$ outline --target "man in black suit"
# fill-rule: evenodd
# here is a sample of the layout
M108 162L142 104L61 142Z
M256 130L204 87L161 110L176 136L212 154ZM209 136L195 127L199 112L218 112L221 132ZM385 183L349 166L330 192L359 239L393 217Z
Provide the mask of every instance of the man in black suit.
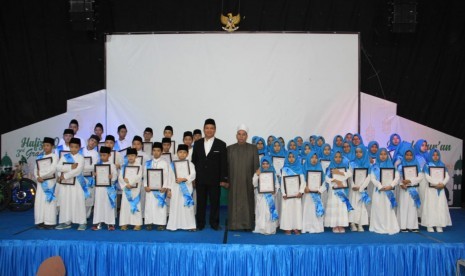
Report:
M209 223L214 230L220 230L219 219L219 211L221 186L228 188L227 150L225 142L214 137L216 130L216 125L214 119L206 119L204 126L204 133L205 137L195 142L192 155L192 161L195 166L196 172L197 207L196 220L197 228L202 231L205 226L206 222L205 216L206 212L207 196L210 200L210 214Z

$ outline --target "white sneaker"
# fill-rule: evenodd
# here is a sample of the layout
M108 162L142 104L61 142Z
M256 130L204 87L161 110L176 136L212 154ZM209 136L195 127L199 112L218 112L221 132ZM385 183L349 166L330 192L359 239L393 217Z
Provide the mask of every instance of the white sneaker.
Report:
M433 227L427 227L427 232L435 232Z
M442 233L443 232L443 228L441 227L436 227L436 231L439 233Z
M358 232L364 232L364 229L362 225L359 225L358 228Z
M351 231L356 232L358 231L357 227L355 223L351 223L350 226L351 224Z

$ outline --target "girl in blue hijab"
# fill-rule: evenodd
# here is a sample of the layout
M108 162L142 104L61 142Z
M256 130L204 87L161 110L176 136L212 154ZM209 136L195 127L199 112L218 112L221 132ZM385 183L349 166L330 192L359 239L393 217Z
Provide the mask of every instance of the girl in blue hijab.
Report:
M255 228L253 232L267 235L276 233L276 229L278 225L279 217L278 211L276 206L275 197L275 193L260 193L256 192L256 205ZM279 190L279 184L276 177L276 172L273 166L272 161L270 156L264 156L260 162L260 167L254 175L253 178L253 184L256 189L259 184L259 177L261 173L266 172L272 172L274 180L275 186L275 191Z
M353 133L352 141L352 145L354 148L358 146L361 146L366 148L365 143L364 145L363 139L361 135L357 133L355 133L354 135Z
M342 136L340 135L336 135L333 139L333 145L332 147L333 151L338 151L342 152L343 150L343 144L344 140Z
M341 152L344 158L348 160L347 161L348 163L354 160L355 158L355 151L353 147L352 148L352 143L348 141L344 141L343 144L343 151ZM334 153L338 151L333 150Z
M423 170L428 183L426 188L421 215L421 225L427 227L427 232L434 232L434 227L436 227L436 231L440 233L443 232L444 227L452 225L448 205L447 198L444 190L450 179L446 165L441 160L441 155L438 149L431 149L429 155L429 162L425 165Z
M315 145L316 145L317 136L316 135L312 135L309 137L309 141L312 146L312 150L313 150Z
M259 156L260 157L262 157L268 155L268 151L265 142L264 138L260 137L257 136L255 140L255 144L256 144Z
M291 140L288 141L286 150L288 151L295 150L293 151L298 151L297 146L297 145L296 141L291 139Z
M312 150L311 151L311 146L310 142L304 142L302 145L300 153L300 157L302 162L302 165L304 165L306 161L306 159L308 155Z
M303 145L304 141L303 143L303 138L301 136L297 136L294 138L294 142L295 141L297 145L297 149L299 153L301 153Z
M283 184L281 191L283 196L282 207L280 221L280 228L288 235L290 235L292 230L297 235L299 235L302 228L302 205L301 198L305 188L306 184L300 159L297 151L291 150L287 154L284 166L282 170ZM296 176L300 183L296 194L288 194L290 191L286 187L286 178L291 176Z
M371 165L369 159L368 154L365 148L360 145L355 148L355 158L350 164L354 177L353 179L349 179L351 184L351 188L349 191L349 199L355 210L349 213L349 221L351 226L351 230L355 232L355 231L364 232L363 225L368 225L368 214L367 210L366 205L370 203L371 201L365 189L367 188L370 181L369 173ZM366 175L361 174L357 174L357 169L366 170Z
M320 162L317 152L312 151L307 155L304 167L304 175L307 185L304 190L304 195L302 196L303 206L303 220L302 233L320 233L324 232L324 206L321 195L325 188L323 187L324 183L325 174ZM309 181L308 176L308 171L319 172L321 176L315 185L315 181Z
M410 231L414 232L418 232L418 210L421 206L421 202L418 187L424 176L421 170L421 168L414 156L414 151L411 147L405 150L401 163L398 167L398 170L401 177L400 186L401 188L399 192L399 206L397 209L397 217L399 221L399 225L402 232L406 232ZM416 175L406 176L404 175L404 171L410 170L412 168L416 168Z
M370 164L373 164L376 160L378 154L379 148L379 143L376 141L370 141L367 148L368 152L369 160Z
M397 234L400 230L395 210L397 203L393 190L397 185L399 181L399 174L389 156L389 151L385 148L381 148L378 152L376 163L372 165L370 175L374 188L372 195L372 203L370 217L370 224L369 231L381 234ZM393 179L382 179L382 170L391 170L394 172Z
M394 133L392 134L391 134L389 142L387 147L388 151L395 151L400 143L402 142L401 136L399 134L395 133Z
M268 152L271 152L273 149L273 143L277 138L275 136L271 135L269 137L268 135L267 142L267 148Z
M417 160L421 168L423 168L425 164L427 164L429 161L429 155L428 150L427 141L423 139L420 139L416 141L414 145L414 151L415 157Z
M350 168L349 161L343 157L341 152L335 151L331 159L331 162L326 172L326 182L329 184L328 197L324 222L325 227L332 227L334 233L345 233L344 227L349 226L348 216L348 212L353 210L345 191L348 186L348 179L352 177L352 173Z
M332 155L332 153L331 146L329 144L325 143L321 148L321 150L319 154L319 159L330 160Z

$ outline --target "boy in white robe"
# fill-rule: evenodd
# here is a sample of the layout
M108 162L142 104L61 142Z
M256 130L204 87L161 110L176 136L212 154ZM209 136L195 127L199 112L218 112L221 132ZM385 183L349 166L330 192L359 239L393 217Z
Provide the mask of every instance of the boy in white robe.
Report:
M130 147L131 146L130 142L126 139L127 131L127 129L125 125L123 124L119 126L118 127L117 132L118 130L118 139L115 143L114 149L118 151L121 151Z
M79 153L80 145L80 139L76 138L72 138L70 141L70 152L63 155L60 159L57 166L57 172L59 175L59 180L61 184L58 196L58 200L60 208L59 217L59 225L54 229L61 230L71 228L71 224L74 223L79 224L77 231L78 230L82 231L86 229L87 220L86 215L85 198L89 196L86 181L82 174L84 167L84 157Z
M164 128L163 135L164 138L169 138L170 140L171 145L169 151L172 155L173 158L176 154L176 150L175 145L176 147L176 143L172 138L174 133L173 131L173 127L169 125Z
M62 151L69 152L69 143L71 139L72 138L74 137L74 133L72 129L65 129L63 133L63 143L56 147L55 152L55 154L59 157L57 158L61 158L61 154L60 154Z
M34 175L37 181L37 187L34 206L34 215L36 227L39 229L51 229L56 225L57 217L57 210L56 208L57 200L55 196L56 178L56 168L58 161L58 157L54 152L53 154L54 139L49 137L44 137L42 146L43 152L37 156L37 162L34 171ZM39 164L39 162L48 162L41 169ZM50 158L50 162L44 160Z
M176 162L187 162L187 171L183 172L175 172L176 167L175 163L172 164L175 174L173 173L170 175L175 178L170 181L171 200L170 198L170 214L167 226L167 230L175 230L180 229L192 231L196 231L196 224L194 206L194 201L192 197L193 189L192 183L195 179L196 175L195 166L187 159L188 153L188 145L182 144L178 146L177 152L178 160Z
M116 190L115 183L118 177L116 166L110 162L111 152L111 148L103 146L100 149L100 160L97 165L110 165L110 173L107 177L110 181L110 186L108 187L97 185L100 183L96 183L95 190L95 199L94 208L93 225L92 230L100 230L104 222L107 226L109 231L115 231L115 219L116 197ZM94 174L96 182L97 180L97 176L96 171ZM98 176L99 178L106 176Z
M162 144L159 142L155 142L152 149L153 157L152 159L147 161L143 169L144 173L143 181L146 194L145 209L145 215L144 213L146 230L150 231L153 229L153 225L157 225L157 230L164 230L167 223L167 218L166 193L169 186L170 176L170 171L169 164L161 158L162 150ZM161 189L154 190L149 186L148 175L148 169L157 169L162 170L162 182ZM149 184L153 187L156 184Z
M83 175L88 183L93 183L93 179L92 174L94 170L94 165L99 161L99 155L97 151L97 145L100 138L96 135L92 135L87 142L87 146L82 148L81 153L85 159L85 165L83 171ZM86 215L88 219L91 214L92 208L94 204L94 185L88 185L88 189L90 193L90 197L86 199Z
M143 142L142 137L135 135L132 141L132 148L136 149L137 151L137 155L136 162L143 167L144 167L147 161L151 159L151 157L143 151ZM140 197L141 209L142 217L144 218L145 201L146 193L143 185L140 185Z
M136 162L137 155L137 151L131 147L127 151L127 157L128 163L124 165L119 174L118 183L121 189L123 190L119 222L121 231L128 230L128 225L134 225L133 230L137 231L141 230L142 220L140 197L140 189L139 185L141 185L143 169L141 165Z

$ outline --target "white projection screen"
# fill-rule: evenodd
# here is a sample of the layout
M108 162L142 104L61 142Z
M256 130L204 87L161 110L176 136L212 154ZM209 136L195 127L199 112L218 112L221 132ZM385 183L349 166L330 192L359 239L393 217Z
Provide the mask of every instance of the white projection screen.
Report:
M166 124L174 127L174 140L182 141L183 131L202 128L206 118L214 118L217 126L216 136L229 144L235 143L237 126L244 122L249 128L249 140L256 135L266 138L271 134L284 137L286 141L300 135L307 141L310 135L323 135L330 144L336 134L343 134L358 130L359 64L359 34L284 33L193 33L189 34L133 34L111 35L106 39L107 134L116 134L117 126L124 123L128 129L127 138L131 140L134 135L142 135L146 126L154 129L154 141L160 141Z

